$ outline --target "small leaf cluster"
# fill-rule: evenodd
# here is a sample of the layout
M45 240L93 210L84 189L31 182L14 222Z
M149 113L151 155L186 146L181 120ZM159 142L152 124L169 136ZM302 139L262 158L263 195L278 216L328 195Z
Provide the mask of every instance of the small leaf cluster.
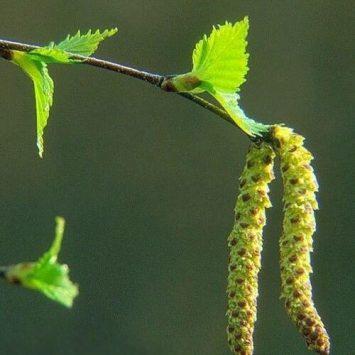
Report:
M57 63L64 64L74 64L82 62L86 58L79 58L74 56L89 56L96 51L100 42L109 37L117 33L117 29L106 30L101 33L98 29L95 33L90 31L83 35L78 31L76 35L72 36L68 35L65 40L56 45L52 41L48 46L35 49L28 52L16 51L12 51L12 61L16 64L30 77L33 82L35 95L37 122L37 145L40 157L43 157L44 147L44 142L43 135L49 116L50 109L53 103L54 85L53 81L48 72L47 64Z
M8 267L5 277L11 283L17 283L26 288L32 289L40 292L49 298L67 307L71 307L74 299L78 294L78 286L69 279L69 269L67 265L58 263L57 261L60 250L63 237L65 222L63 218L57 216L56 221L56 228L54 241L48 251L43 254L36 262L27 262L14 265Z

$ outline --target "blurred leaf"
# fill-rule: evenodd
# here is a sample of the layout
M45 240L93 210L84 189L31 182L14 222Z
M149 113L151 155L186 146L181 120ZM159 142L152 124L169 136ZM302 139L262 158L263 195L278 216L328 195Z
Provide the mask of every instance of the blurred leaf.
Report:
M44 62L33 60L30 55L30 54L18 51L13 51L13 62L20 66L23 71L32 79L34 86L36 106L37 124L37 145L40 157L42 157L44 149L43 133L46 126L49 115L50 108L53 102L54 84L48 72L47 66Z
M6 278L11 282L18 282L24 287L36 290L44 294L49 298L67 307L71 307L74 299L78 294L78 286L70 281L68 274L69 273L69 269L67 265L57 263L57 258L60 251L63 235L65 222L63 218L57 216L56 221L56 229L55 238L50 248L37 262L27 263L22 263L12 266L10 266L6 274Z

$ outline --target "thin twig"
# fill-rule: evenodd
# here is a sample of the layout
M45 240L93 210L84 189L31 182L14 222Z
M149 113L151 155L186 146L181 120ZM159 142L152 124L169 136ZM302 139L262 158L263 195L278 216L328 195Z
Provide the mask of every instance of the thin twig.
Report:
M162 75L155 74L143 71L108 61L91 57L87 57L79 55L71 55L72 59L81 61L82 64L84 64L112 71L139 79L149 83L165 91L161 85L167 77ZM205 100L198 96L188 93L179 92L178 95L187 99L212 112L234 126L239 128L227 112L221 108ZM16 50L24 52L28 52L41 47L22 43L0 39L0 56L7 60L11 59L11 50ZM251 139L253 138L247 135Z

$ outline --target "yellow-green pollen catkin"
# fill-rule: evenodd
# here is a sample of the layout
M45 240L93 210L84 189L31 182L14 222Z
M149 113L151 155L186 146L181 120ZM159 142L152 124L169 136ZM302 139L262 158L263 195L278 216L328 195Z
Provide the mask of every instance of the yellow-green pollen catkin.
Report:
M246 165L240 178L240 190L235 209L235 222L233 229L228 238L229 254L229 270L227 291L228 299L228 308L227 312L228 324L227 331L230 348L234 354L249 355L253 353L253 332L256 319L256 310L258 291L258 273L260 269L260 258L262 247L262 231L266 222L265 209L271 205L268 195L269 190L268 185L274 178L273 165L275 154L271 146L266 143L252 144L247 155Z
M322 354L329 354L330 344L328 335L319 315L316 310L312 298L312 289L310 281L310 274L312 270L310 260L310 253L312 249L312 236L316 228L314 211L318 206L315 194L318 190L317 181L310 163L313 158L312 154L303 147L304 138L289 128L276 125L273 130L274 145L277 153L280 157L281 163L281 169L284 187L284 209L283 232L280 242L281 296L285 301L285 307L290 317L305 338L308 348Z

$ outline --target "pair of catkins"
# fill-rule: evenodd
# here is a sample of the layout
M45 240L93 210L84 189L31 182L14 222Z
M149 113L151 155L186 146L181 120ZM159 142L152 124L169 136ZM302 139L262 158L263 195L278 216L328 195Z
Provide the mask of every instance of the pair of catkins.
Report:
M269 189L268 185L274 178L273 168L275 155L279 156L284 189L284 208L283 231L280 242L281 299L284 299L286 309L292 321L303 335L309 348L321 354L329 354L330 343L326 330L317 312L312 299L310 253L312 249L312 235L315 230L314 210L318 207L315 194L318 189L317 181L310 163L314 156L303 145L304 138L291 129L279 125L271 127L271 142L252 143L246 158L246 164L240 179L240 191L236 203L234 227L228 238L229 256L229 270L227 291L228 299L228 308L227 312L228 324L227 331L229 344L233 353L249 355L253 353L253 332L256 319L256 311L258 291L258 276L262 246L262 231L266 222L265 209L272 206L268 196Z

